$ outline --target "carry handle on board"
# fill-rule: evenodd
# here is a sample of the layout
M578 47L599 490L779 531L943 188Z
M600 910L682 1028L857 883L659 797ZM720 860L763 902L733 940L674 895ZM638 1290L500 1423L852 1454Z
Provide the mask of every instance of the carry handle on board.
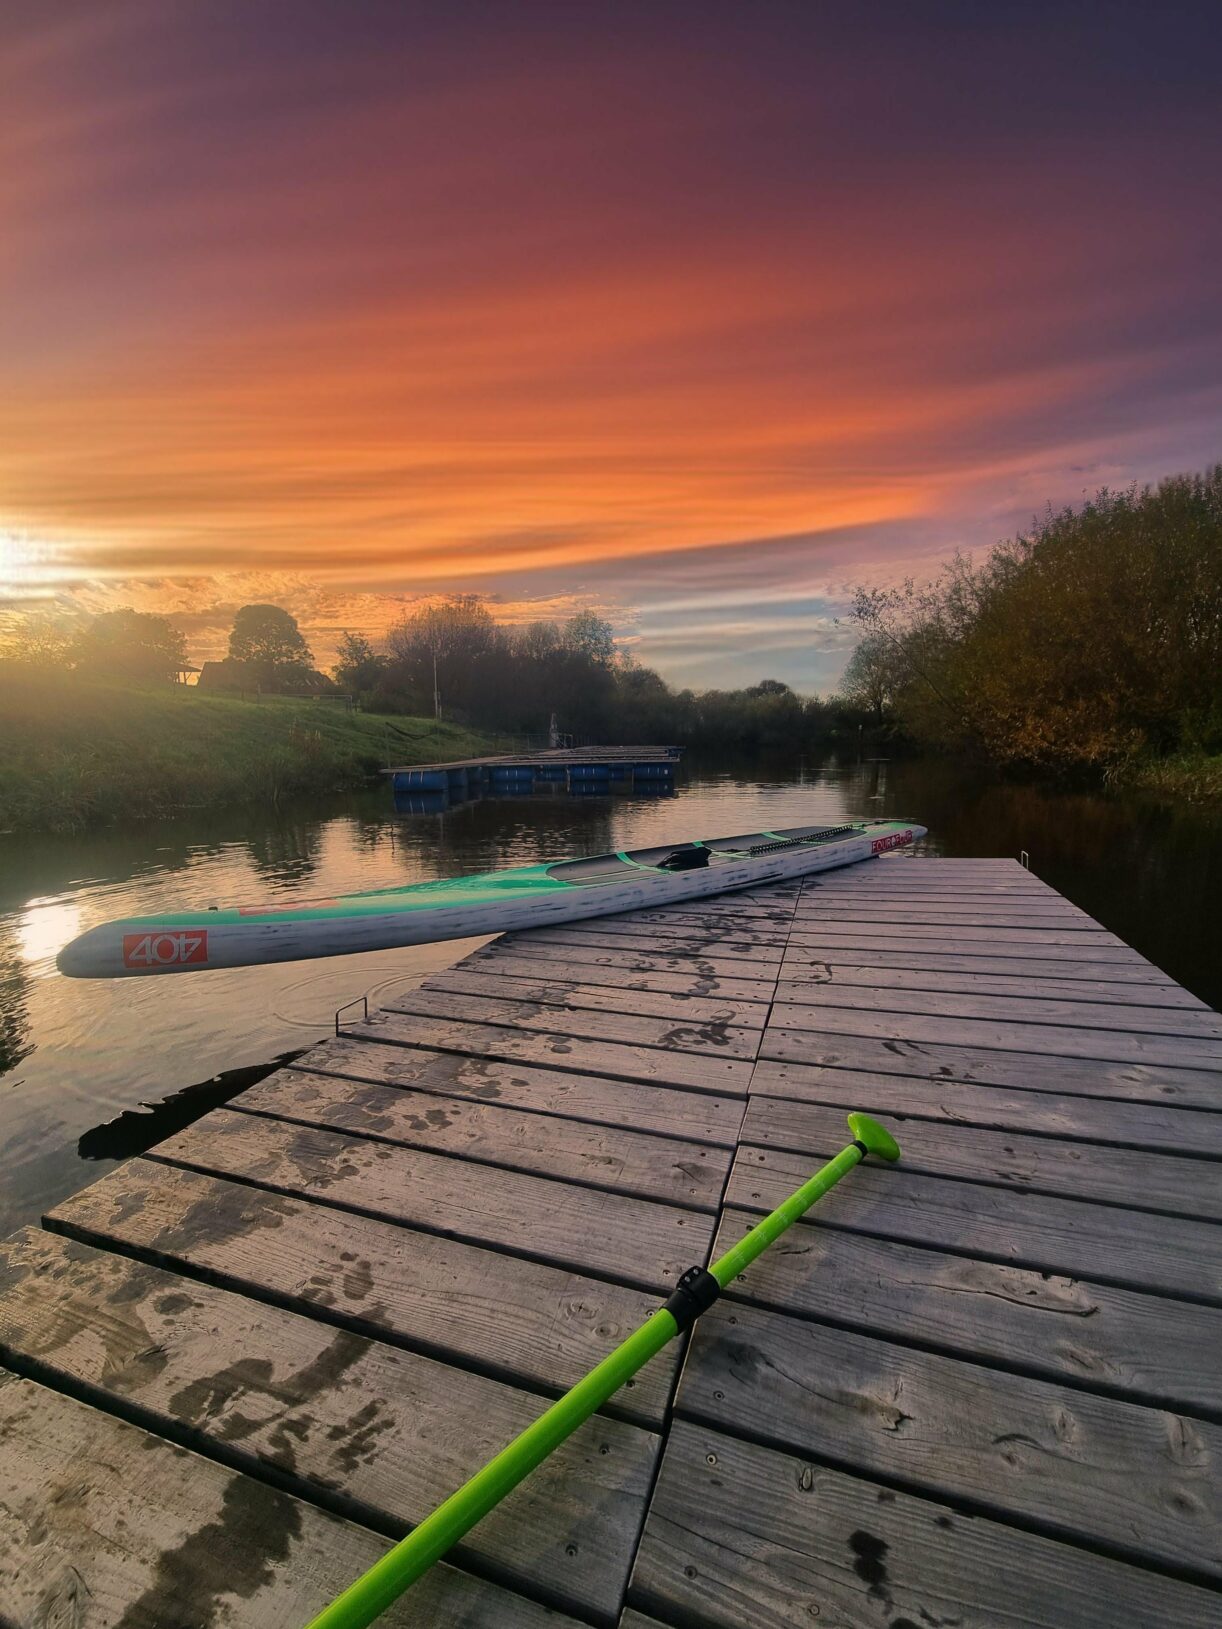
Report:
M672 1295L639 1328L316 1617L307 1629L365 1629L674 1337L688 1329L730 1283L835 1184L870 1153L892 1162L900 1158L900 1147L884 1127L865 1114L852 1113L846 1118L854 1140L707 1269L697 1266L685 1271Z

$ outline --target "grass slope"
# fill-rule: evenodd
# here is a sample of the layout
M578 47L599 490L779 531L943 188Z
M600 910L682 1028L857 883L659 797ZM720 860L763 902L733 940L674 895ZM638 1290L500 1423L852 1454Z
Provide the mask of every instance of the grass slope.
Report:
M324 792L365 784L385 765L465 756L487 749L487 737L454 726L418 718L347 713L335 702L273 698L245 702L177 687L142 690L88 682L67 675L0 684L0 830L75 830L119 820L163 815L178 809Z

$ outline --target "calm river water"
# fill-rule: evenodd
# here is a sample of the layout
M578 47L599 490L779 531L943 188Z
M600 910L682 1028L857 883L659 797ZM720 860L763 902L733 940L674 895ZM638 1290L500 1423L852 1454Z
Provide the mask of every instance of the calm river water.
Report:
M106 919L189 905L313 897L701 835L875 816L909 817L930 827L929 850L946 855L1014 856L1026 848L1036 872L1206 1000L1221 1006L1222 816L981 781L945 764L914 762L686 765L673 797L644 799L543 797L478 803L440 815L397 816L384 789L281 812L247 808L73 837L0 837L0 1234L37 1217L40 1211L225 1096L252 1071L330 1034L336 1008L367 991L375 1001L460 958L471 941L321 961L163 979L94 982L64 981L53 966L57 950L80 931Z

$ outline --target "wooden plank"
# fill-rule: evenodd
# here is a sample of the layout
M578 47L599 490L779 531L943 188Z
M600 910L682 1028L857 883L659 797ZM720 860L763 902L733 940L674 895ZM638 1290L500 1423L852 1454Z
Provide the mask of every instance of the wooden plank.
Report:
M218 1109L158 1146L151 1157L218 1175L250 1180L275 1191L317 1199L375 1216L648 1289L667 1288L706 1249L713 1226L708 1215L438 1155Z
M793 1227L733 1283L732 1296L787 1313L915 1343L936 1350L1144 1402L1222 1416L1222 1310L1078 1279L1008 1266L821 1226L816 1219ZM731 1248L757 1219L746 1211L725 1211L713 1255Z
M486 1058L661 1085L720 1094L745 1095L750 1078L752 1064L747 1060L652 1047L628 1046L506 1026L378 1013L365 1022L347 1026L345 1033L349 1036Z
M601 931L610 918L601 918L598 923L580 922L572 926L530 929L529 934L505 935L503 941L524 950L534 943L590 946L599 950L610 947L658 955L670 954L703 959L713 957L747 962L758 972L772 964L779 964L783 954L783 941L764 942L758 937L717 931L693 932L687 929L638 928L622 927L611 934Z
M782 978L777 988L777 1003L804 1005L817 1012L825 1006L882 1010L897 1014L1039 1023L1145 1034L1222 1039L1222 1016L1204 1007L1197 1009L1150 1009L1131 1000L1122 1004L1069 999L1042 1000L1017 980L1004 995L902 989L881 979L872 986L857 986L837 980L815 984Z
M873 904L852 900L840 905L809 906L794 916L794 932L810 933L825 925L830 927L888 923L954 926L982 926L1007 931L1012 929L1061 932L1102 931L1097 923L1085 913L1068 905L1018 909L1011 907L962 903L957 906L946 904L939 908L906 900Z
M1034 1193L1059 1194L1132 1209L1222 1221L1222 1166L1210 1160L1081 1143L959 1125L952 1131L926 1120L896 1114L891 1121L907 1169ZM844 1146L845 1115L840 1109L785 1099L754 1097L749 1102L742 1133L742 1143L830 1157Z
M720 931L744 933L782 942L793 918L794 908L792 903L781 906L748 909L736 906L727 898L680 902L654 909L625 911L606 919L631 930L639 926L685 927L688 931L702 933L712 924Z
M1057 890L1029 874L1024 880L998 878L980 874L955 878L938 874L926 877L917 874L881 873L870 870L853 870L812 875L807 878L799 903L803 904L842 896L883 897L973 898L1056 899L1063 897Z
M1125 1211L1078 1200L1030 1194L907 1171L901 1166L884 1171L867 1163L820 1201L819 1222L845 1230L929 1246L992 1261L1210 1303L1222 1302L1222 1227L1207 1221L1189 1221L1138 1211ZM811 1175L811 1158L787 1152L743 1148L734 1162L725 1203L754 1212L770 1211Z
M874 1009L774 1003L765 1056L776 1056L779 1039L785 1032L864 1036L910 1043L953 1044L991 1050L1016 1051L1068 1058L1089 1058L1156 1066L1165 1064L1218 1072L1222 1067L1222 1040L1206 1037L1149 1035L1052 1024L880 1012Z
M759 1030L740 1028L724 1022L697 1019L639 1017L503 998L450 994L443 991L422 989L400 993L382 1011L393 1016L511 1027L533 1034L679 1051L700 1055L711 1053L722 1058L754 1059Z
M234 1109L366 1136L504 1167L702 1210L716 1210L730 1162L729 1151L626 1129L520 1111L497 1104L449 1099L405 1089L282 1070L246 1090L233 1104Z
M752 1098L789 1098L848 1110L860 1109L880 1115L902 1115L953 1126L974 1126L1002 1131L1036 1133L1098 1144L1113 1144L1169 1153L1189 1152L1222 1158L1222 1114L1189 1109L991 1086L978 1087L951 1081L917 1085L902 1077L843 1070L806 1069L803 1065L765 1062L758 1065L752 1080ZM1108 1156L1097 1149L1092 1157L1103 1160Z
M849 1470L883 1476L917 1492L964 1501L986 1514L1020 1519L1050 1535L1103 1545L1128 1558L1222 1580L1222 1426L979 1366L740 1304L720 1303L700 1318L685 1362L676 1405L683 1416L793 1452L815 1454Z
M640 959L619 953L617 966L580 961L555 946L538 946L531 955L513 955L494 944L469 956L457 965L465 972L528 980L546 978L553 969L558 977L570 976L586 987L600 987L615 990L651 992L766 1005L771 999L775 980L702 974L689 963L679 972L637 966ZM554 960L542 955L545 949L553 954Z
M670 1019L671 1023L706 1023L761 1030L767 1013L766 1003L733 1001L705 996L693 988L676 992L641 992L622 987L611 989L573 979L541 977L537 967L533 975L511 975L501 969L459 967L428 976L419 989L538 1004L567 1012L586 1011Z
M1216 1109L1219 1101L1218 1075L1207 1071L1079 1058L1073 1059L1030 1053L1005 1052L866 1037L816 1035L810 1032L778 1032L774 1038L766 1034L762 1050L765 1057L780 1064L799 1063L808 1069L857 1070L933 1082L957 1081L1135 1101L1175 1103L1188 1107Z
M1139 985L1143 990L1156 986L1169 993L1179 989L1166 974L1142 959L1119 961L1083 961L1060 951L1045 957L959 953L953 945L939 948L927 941L901 949L892 942L887 945L820 946L788 946L783 969L785 978L801 978L801 968L811 968L816 977L847 963L869 969L912 969L924 972L982 975L1006 979L1093 980L1121 986L1120 999L1129 985ZM1184 991L1190 1005L1197 1000Z
M461 965L474 966L487 959L495 963L521 961L538 972L547 964L558 962L578 970L586 982L596 982L594 970L601 969L613 974L630 973L679 976L686 983L695 977L714 986L709 993L724 993L735 999L756 998L734 987L748 984L752 991L770 991L778 964L758 969L741 957L726 959L674 952L653 954L633 949L611 948L595 941L557 944L538 937L528 940L502 937L471 953Z
M566 1072L558 1069L542 1068L343 1036L311 1049L294 1062L298 1070L407 1087L444 1096L495 1102L532 1112L561 1115L598 1124L633 1126L663 1135L729 1146L735 1143L743 1111L742 1098Z
M797 987L863 987L886 993L897 991L930 991L969 995L1015 997L1020 989L1024 997L1035 1001L1084 1002L1122 1007L1135 1006L1139 1012L1155 1008L1169 1014L1177 1010L1213 1014L1203 1001L1161 976L1146 983L1118 982L1069 974L1044 977L1028 976L1018 964L1011 965L1006 976L975 972L968 958L960 958L960 967L946 970L921 966L891 968L877 961L865 963L837 960L827 963L786 959L781 972L782 985L794 988L785 998L798 1000Z
M1045 884L1036 883L1020 884L968 879L907 884L901 880L873 880L864 873L851 878L846 874L839 885L833 880L830 886L807 886L794 907L798 911L860 899L864 901L909 899L936 903L943 900L962 901L1011 902L1017 905L1041 908L1061 906L1078 909L1059 892ZM818 883L818 878L811 878L809 883Z
M769 924L787 925L791 919L799 896L796 891L788 897L766 900L747 894L734 892L675 902L670 905L648 907L615 913L617 920L623 922L641 922L691 919L701 923L711 920L741 923L750 930L756 924L767 928Z
M539 1414L539 1398L501 1383L146 1265L30 1228L0 1247L0 1351L9 1366L122 1407L140 1424L206 1452L218 1451L241 1469L273 1466L293 1492L338 1501L344 1513L400 1531L417 1522ZM570 1610L600 1612L620 1603L650 1482L659 1438L635 1426L600 1417L580 1428L453 1551L454 1560L473 1559L519 1587L546 1592Z
M702 1425L678 1421L670 1435L632 1579L631 1597L648 1611L700 1629L774 1629L801 1624L911 1629L945 1625L968 1629L1069 1629L1073 1626L1155 1626L1161 1629L1207 1629L1216 1624L1218 1601L1215 1593L985 1519L963 1517L956 1509L812 1463L803 1457L746 1443Z
M861 961L861 952L901 952L905 958L904 965L926 965L932 957L973 957L1081 964L1088 963L1142 970L1145 978L1154 966L1120 941L1105 935L1063 935L1071 943L1054 943L1055 935L992 934L987 930L930 929L928 933L906 933L897 923L888 934L865 923L852 928L826 928L791 936L787 948L787 959L802 953L819 960L834 958Z
M227 1629L299 1629L390 1548L388 1539L32 1381L0 1375L0 1438L4 1440L5 1518L0 1525L0 1621L14 1629L134 1629L173 1625L185 1629L224 1624ZM406 1629L426 1623L433 1629L577 1629L577 1621L443 1562L379 1619L386 1629Z
M838 937L866 933L879 938L928 939L936 942L950 940L964 944L979 942L991 947L1011 944L1017 947L1033 947L1036 955L1044 954L1045 947L1069 948L1082 958L1094 958L1101 950L1124 951L1129 958L1137 955L1124 942L1096 925L1077 928L1009 927L995 928L987 924L954 925L952 932L944 925L907 919L875 923L851 918L842 923L821 921L807 927L795 924L789 939L796 945L825 942Z
M56 1206L45 1224L73 1238L124 1252L279 1305L478 1370L495 1378L558 1394L570 1387L657 1307L657 1295L518 1258L511 1262L487 1249L147 1160L133 1160ZM608 1411L656 1429L661 1426L680 1349L675 1344L646 1367L631 1386L617 1394Z

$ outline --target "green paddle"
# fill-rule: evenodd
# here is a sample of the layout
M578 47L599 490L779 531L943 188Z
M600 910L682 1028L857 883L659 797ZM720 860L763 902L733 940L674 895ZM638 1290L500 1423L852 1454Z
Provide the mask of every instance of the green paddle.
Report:
M709 1268L693 1267L684 1272L674 1293L641 1326L317 1616L307 1629L365 1629L678 1333L685 1332L731 1282L836 1183L870 1153L892 1162L900 1158L900 1147L884 1127L865 1114L850 1113L847 1122L855 1139Z

